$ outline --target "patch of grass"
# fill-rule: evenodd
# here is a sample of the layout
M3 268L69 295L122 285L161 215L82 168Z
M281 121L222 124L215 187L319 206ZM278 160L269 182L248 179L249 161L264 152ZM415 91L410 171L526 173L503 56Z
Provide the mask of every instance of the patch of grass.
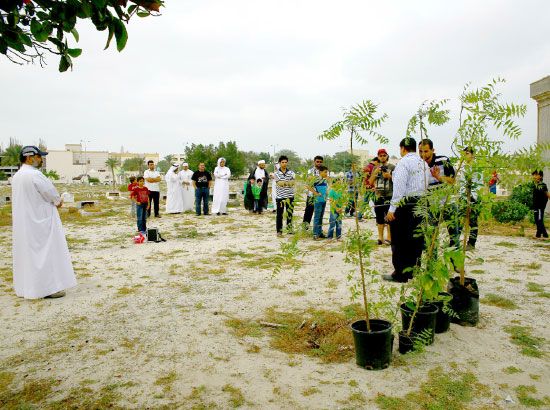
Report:
M52 378L50 379L27 379L19 390L14 390L4 389L0 391L0 408L5 409L30 409L35 407L33 406L44 402L53 392L53 389L60 383L56 380Z
M216 255L222 257L229 258L231 259L236 257L245 258L252 258L256 255L255 254L249 253L242 251L236 251L229 249L222 249L217 252Z
M266 310L265 321L284 325L284 327L269 329L271 336L270 346L289 354L303 354L319 358L323 362L327 363L336 362L345 362L351 359L354 355L352 334L349 329L350 318L343 313L330 311L310 309L302 313L282 312L271 308Z
M503 279L507 282L512 283L519 283L522 281L517 279L511 278L505 278L507 279Z
M367 400L363 393L359 392L353 392L355 393L351 393L347 400L352 403L366 403Z
M294 291L290 293L292 296L299 297L307 295L305 294L307 293L303 290L297 290L299 291Z
M249 346L246 351L248 353L259 353L261 349L260 348L260 347L254 344L253 344Z
M249 337L260 337L263 335L261 327L258 323L251 321L247 321L236 318L231 318L227 320L226 319L225 324L231 329L231 333L238 338Z
M488 293L485 298L481 299L481 302L485 304L494 306L499 307L504 309L513 310L518 308L517 304L513 301L509 299L499 295Z
M116 390L122 387L131 387L137 385L132 382L127 382L125 383L120 383L107 385L98 390L94 390L87 387L80 387L72 389L66 397L58 401L48 403L47 408L53 410L78 409L108 409L121 410L124 408L117 404L122 395Z
M494 244L497 246L499 246L509 248L516 248L518 245L514 243L506 241L501 241Z
M544 286L541 285L533 282L528 282L527 286L527 290L530 292L544 292Z
M0 226L11 226L12 224L12 210L11 205L8 205L0 207Z
M327 282L326 287L329 289L333 289L331 290L337 289L339 282L335 279L331 279Z
M321 391L321 390L315 387L309 387L311 388L307 388L302 391L302 395L305 397L307 397L317 393L320 393Z
M1 372L0 373L0 394L6 390L13 381L15 377L15 374L11 372L7 372L3 371Z
M523 373L523 370L513 366L510 366L503 369L504 374L505 373L508 374Z
M139 285L135 285L132 287L127 287L125 286L118 289L116 295L119 296L123 296L132 294L136 293L138 288L143 286L138 284Z
M541 349L545 343L545 339L540 337L536 337L531 334L532 329L530 327L522 326L508 326L503 329L510 335L511 342L521 348L521 354L531 357L539 358L545 354Z
M245 405L245 400L241 390L229 384L227 384L223 386L222 391L228 393L229 393L230 397L229 402L233 408L241 407L244 403Z
M481 269L475 269L470 271L473 274L485 274L485 270Z
M486 396L490 390L486 386L479 383L476 376L472 372L468 372L455 369L449 372L445 372L442 367L439 366L429 371L427 380L421 385L417 391L410 392L403 397L392 397L380 394L376 397L375 401L379 408L385 410L413 410L428 409L461 410L467 408L467 404L471 402L478 396Z
M154 383L154 385L163 387L163 392L168 392L172 389L172 385L177 378L177 374L175 371L171 371L164 376L160 376Z
M544 399L540 399L530 396L530 393L537 393L537 389L533 386L520 385L515 388L518 400L522 405L529 407L545 407L550 405L550 397L545 395Z

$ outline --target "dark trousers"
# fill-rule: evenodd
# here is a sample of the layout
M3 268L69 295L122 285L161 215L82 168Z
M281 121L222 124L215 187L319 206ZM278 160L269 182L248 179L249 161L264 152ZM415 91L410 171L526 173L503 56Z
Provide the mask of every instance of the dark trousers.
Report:
M548 233L546 230L544 223L544 209L535 209L534 212L534 220L537 228L536 235L537 238L541 237L548 238Z
M353 217L356 209L356 205L358 197L358 192L348 192L349 198L348 203L345 209L345 214L348 214Z
M203 204L203 211L204 215L208 214L209 191L209 187L197 187L195 190L195 207L196 213L197 215L201 215L201 200Z
M306 200L306 205L303 218L303 222L311 225L311 221L314 213L314 197L312 196L308 196Z
M287 222L287 228L291 227L292 223L293 209L293 202L294 198L292 197L284 199L277 198L276 201L277 206L276 221L276 229L278 233L282 233L283 223L283 214L286 206L287 218L286 217Z
M151 216L151 210L155 209L154 210L154 214L155 216L159 216L159 208L160 192L156 191L150 191L149 194L149 203L150 207L148 211L147 212L147 216ZM153 201L154 203L154 209L153 206Z
M412 278L412 268L419 264L424 246L424 238L419 229L422 222L422 217L414 215L415 200L410 200L405 204L398 207L395 213L395 220L390 223L392 257L392 261L395 271L393 275L395 279L404 282Z
M139 232L146 232L147 228L146 228L147 206L149 205L145 204L140 204L136 206L137 226L137 228Z

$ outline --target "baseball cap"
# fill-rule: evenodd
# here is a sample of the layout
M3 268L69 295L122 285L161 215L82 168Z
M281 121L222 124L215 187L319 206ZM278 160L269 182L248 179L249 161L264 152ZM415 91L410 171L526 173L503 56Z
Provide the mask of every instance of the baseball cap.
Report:
M40 150L38 147L34 146L24 146L21 150L21 154L19 154L23 157L26 157L36 155L44 156L49 154L48 153Z
M382 148L377 151L377 155L384 154L388 155L387 154L387 153L386 149Z

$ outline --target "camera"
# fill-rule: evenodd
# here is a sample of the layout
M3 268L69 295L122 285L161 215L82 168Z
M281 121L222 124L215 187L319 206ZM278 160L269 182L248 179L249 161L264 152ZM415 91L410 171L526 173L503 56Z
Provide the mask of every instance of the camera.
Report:
M387 166L381 166L380 168L383 173L387 172L388 170Z

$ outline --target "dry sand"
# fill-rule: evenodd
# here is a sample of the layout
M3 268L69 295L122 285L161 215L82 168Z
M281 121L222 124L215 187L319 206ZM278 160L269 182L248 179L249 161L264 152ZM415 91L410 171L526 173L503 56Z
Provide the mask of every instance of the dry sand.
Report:
M309 308L337 310L351 302L346 277L351 267L344 263L339 243L304 240L298 246L309 251L298 271L285 270L274 276L270 260L289 237L275 237L274 214L252 215L241 208L230 208L229 216L162 215L160 219L150 218L148 227L158 227L168 242L132 244L135 222L129 215L127 200L109 201L101 194L106 188L70 188L79 198L96 198L100 209L113 211L91 223L64 222L79 284L62 299L29 301L17 298L11 288L11 226L4 226L0 233L1 272L0 283L0 370L14 378L8 389L14 393L37 380L53 380L55 385L41 403L54 402L72 393L98 391L108 386L119 394L118 405L130 408L228 408L241 404L243 408L292 409L378 408L373 399L379 394L400 397L419 388L431 370L439 366L452 374L458 370L472 371L481 383L488 386L488 394L475 398L471 408L521 408L515 388L520 385L535 386L537 399L550 394L548 357L536 358L523 355L502 328L512 324L531 326L534 335L549 340L549 299L526 289L527 282L540 284L550 291L550 244L525 237L486 236L481 231L471 276L477 278L482 298L491 292L514 300L520 308L509 310L481 303L479 326L471 328L452 325L449 332L436 336L436 342L420 354L401 356L395 351L394 364L384 371L367 371L357 367L352 358L348 362L325 364L315 357L288 354L271 348L268 328L257 337L235 337L225 323L231 316L253 322L262 319L266 308L302 312ZM391 272L390 248L382 245L372 255L381 274ZM248 263L237 252L255 253L258 264ZM514 374L503 370L511 366L521 370ZM361 225L374 230L374 219ZM344 220L344 232L351 226L352 220Z

